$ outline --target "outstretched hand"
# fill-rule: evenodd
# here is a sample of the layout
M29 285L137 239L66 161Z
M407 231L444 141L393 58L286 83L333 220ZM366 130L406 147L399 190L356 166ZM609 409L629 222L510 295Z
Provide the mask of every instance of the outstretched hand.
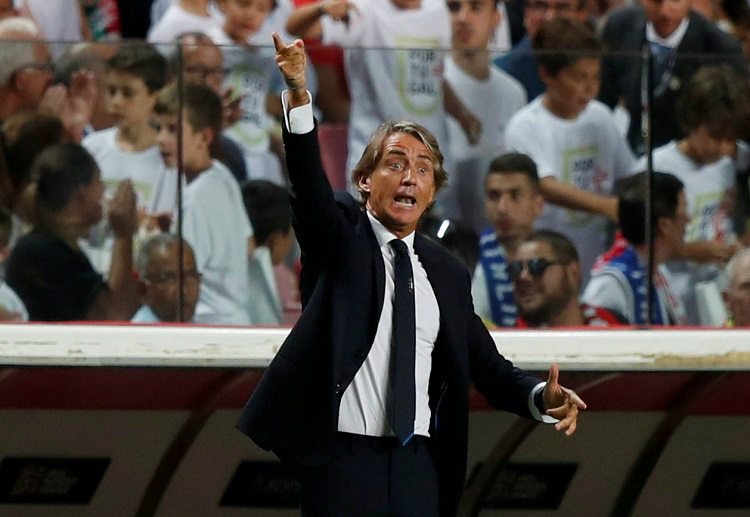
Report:
M559 431L564 429L567 436L571 436L575 432L577 425L577 418L579 410L585 410L587 407L583 400L572 390L564 387L558 383L559 371L559 365L553 364L550 369L548 379L543 394L544 402L547 409L546 414L559 420L555 425L555 429Z

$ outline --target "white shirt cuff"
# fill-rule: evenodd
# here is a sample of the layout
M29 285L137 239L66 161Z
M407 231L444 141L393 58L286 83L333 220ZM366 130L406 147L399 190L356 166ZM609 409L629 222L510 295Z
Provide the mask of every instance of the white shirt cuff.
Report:
M308 90L307 93L309 101L307 104L293 108L289 111L288 106L288 100L289 90L285 90L281 96L282 105L286 127L289 132L293 134L304 134L308 133L314 129L314 123L312 103L312 96Z
M556 423L560 420L545 414L541 414L534 402L535 397L537 393L545 388L546 384L546 380L536 385L532 390L529 396L528 401L528 407L534 419L549 424Z

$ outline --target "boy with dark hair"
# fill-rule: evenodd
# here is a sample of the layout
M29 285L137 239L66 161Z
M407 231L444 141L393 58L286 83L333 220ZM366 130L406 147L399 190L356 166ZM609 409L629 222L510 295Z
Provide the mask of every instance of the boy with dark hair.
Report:
M182 169L186 183L183 202L182 236L193 246L197 270L202 273L203 277L194 320L200 323L246 325L251 323L247 310L250 293L248 278L248 263L254 247L253 232L243 205L241 192L236 180L224 165L212 158L212 152L218 145L222 122L222 107L220 98L208 87L191 83L184 83L182 95L183 111L179 111L180 95L176 84L171 84L159 94L155 104L157 140L160 153L168 167L178 167L177 118L182 116Z
M528 154L535 161L539 171L541 192L547 204L535 227L558 231L571 238L580 253L581 270L585 282L597 256L607 248L607 219L617 220L617 200L611 195L614 181L631 173L635 160L623 137L619 133L609 109L594 99L599 87L602 46L591 29L582 22L566 18L553 18L541 27L534 41L540 75L547 88L545 92L516 114L509 123L506 132L507 148Z
M156 146L156 132L150 123L156 96L166 81L166 60L152 45L144 42L126 42L118 49L117 53L108 60L105 83L107 108L116 126L90 134L83 141L83 145L95 158L101 171L103 181L110 193L116 183L124 179L130 179L138 196L138 207L141 212L149 214L173 211L177 179L174 173L167 170Z
M750 160L750 150L745 142L738 141L737 136L742 134L750 111L750 93L746 80L742 79L727 65L702 67L683 88L676 105L677 118L686 137L678 141L672 141L653 152L653 169L674 174L685 184L686 209L690 218L685 237L685 245L679 252L679 260L671 260L665 265L674 294L680 298L685 307L688 324L697 325L701 323L695 287L700 282L717 282L721 272L720 265L726 262L737 249L737 237L732 222L736 196L737 170L747 170ZM644 157L638 164L645 169L646 162Z
M649 191L652 197L651 230L653 237L654 278L649 282L647 264L649 253L646 237L646 205L648 198L648 175L644 172L618 182L618 212L621 231L611 249L599 257L581 299L588 304L609 309L621 314L632 324L642 325L648 323L647 296L651 297L651 324L658 325L680 324L684 322L684 309L671 292L667 282L659 270L660 266L682 247L688 217L685 211L685 196L683 183L672 174L653 172Z
M253 227L258 244L249 266L250 289L253 294L249 309L253 324L277 325L283 323L283 310L274 274L273 268L282 263L294 245L294 238L291 226L291 212L287 190L268 181L262 180L250 180L242 186L244 204Z
M526 155L519 153L509 153L493 159L486 176L484 204L486 217L490 224L481 234L479 245L480 252L479 263L474 272L472 283L472 295L476 313L486 320L503 327L513 327L516 323L517 309L512 293L513 287L507 272L508 256L514 253L519 241L531 232L536 218L542 213L543 200L539 191L539 179L535 163Z

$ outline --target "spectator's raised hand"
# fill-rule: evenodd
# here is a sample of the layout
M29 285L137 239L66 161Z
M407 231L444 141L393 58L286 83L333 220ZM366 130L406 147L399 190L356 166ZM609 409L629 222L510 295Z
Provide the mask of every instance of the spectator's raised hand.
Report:
M357 6L352 2L345 0L325 0L319 4L321 12L337 21L341 21L348 23L350 17L350 13L354 12L358 12Z
M233 88L229 87L222 95L223 122L223 128L227 128L232 126L241 119L243 112L241 105L243 97L242 95L235 95L235 92Z
M109 205L108 218L116 237L128 237L133 235L138 227L138 219L136 207L136 195L130 180L123 180L118 184L113 197Z
M64 125L69 132L75 136L80 132L81 139L83 135L83 130L90 122L94 112L98 98L98 89L94 73L84 70L80 70L72 74L70 86L67 93L67 102L66 110L61 116Z
M84 128L90 121L95 108L98 96L98 90L94 74L86 70L73 73L69 89L60 84L52 86L46 90L40 101L38 109L40 113L59 117L67 134L71 140L78 142L82 141Z

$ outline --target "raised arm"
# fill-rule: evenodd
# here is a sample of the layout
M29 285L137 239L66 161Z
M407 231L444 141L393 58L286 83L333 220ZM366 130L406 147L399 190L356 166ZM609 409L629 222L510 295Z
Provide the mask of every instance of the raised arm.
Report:
M302 38L309 39L320 39L322 36L322 25L320 21L323 16L329 16L338 21L342 21L348 24L350 12L357 11L357 6L346 0L322 0L315 3L304 5L292 12L288 19L286 28L289 33Z
M283 93L285 101L284 133L285 154L290 183L290 197L295 233L308 265L315 261L321 269L335 252L335 244L341 228L340 216L331 186L327 179L321 160L319 146L313 120L310 96L306 88L304 43L299 39L287 46L275 32L273 38L276 51L276 61L288 89Z
M612 196L606 196L586 191L565 183L559 181L553 177L549 176L541 179L540 184L540 190L546 202L569 208L580 210L603 215L616 223L618 219L617 213L618 207L617 199Z
M108 279L108 289L101 291L86 315L91 320L127 321L132 317L138 305L137 285L133 275L133 235L137 228L136 196L130 181L126 180L119 184L110 205L109 212L109 220L115 237L113 246L110 271Z

